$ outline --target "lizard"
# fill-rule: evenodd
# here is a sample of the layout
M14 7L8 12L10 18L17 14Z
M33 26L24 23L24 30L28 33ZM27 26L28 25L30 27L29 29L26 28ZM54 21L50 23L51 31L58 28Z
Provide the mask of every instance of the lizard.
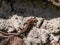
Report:
M16 36L21 34L25 32L29 29L30 25L33 25L33 23L39 21L35 18L32 18L27 20L25 28L22 29L21 32L17 33L7 33L0 31L0 33L2 33L4 35L6 35L2 37L10 37L10 35L16 35Z

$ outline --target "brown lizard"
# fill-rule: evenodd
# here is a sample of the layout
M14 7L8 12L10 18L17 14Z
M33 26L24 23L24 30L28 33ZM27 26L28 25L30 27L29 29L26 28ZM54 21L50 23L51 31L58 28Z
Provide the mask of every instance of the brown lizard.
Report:
M39 21L35 18L32 18L27 20L25 28L22 29L20 33L7 33L0 31L0 34L1 32L4 36L5 34L5 37L9 36L10 38L10 35L20 35L20 34L25 32L29 29L30 25L34 24L32 23Z

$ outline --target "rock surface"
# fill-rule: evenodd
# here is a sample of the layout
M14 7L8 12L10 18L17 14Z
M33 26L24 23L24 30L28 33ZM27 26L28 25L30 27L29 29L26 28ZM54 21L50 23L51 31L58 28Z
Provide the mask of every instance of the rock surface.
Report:
M22 30L20 29L27 28L25 25L27 24L24 24L28 21L29 23L29 19L32 19L32 21L34 17L35 18L39 21L35 23L34 22L34 27L33 24L31 29L27 29L30 30L26 35L25 34L21 34L24 35L23 38L23 39L26 45L32 45L30 44L35 45L43 45L48 43L52 43L50 44L53 45L55 44L51 44L55 42L57 43L57 41L59 45L60 45L59 43L60 43L59 41L60 39L60 18L57 18L49 20L43 19L45 18L30 16L32 17L26 17L14 15L9 19L0 19L0 31L4 31L10 33L16 31L17 31L17 33L20 31ZM31 21L31 23L32 23L32 22ZM23 31L23 33L24 33L24 32ZM26 33L26 32L25 31L25 33ZM14 41L14 43L15 43L15 42Z
M42 0L39 1L37 0L38 1L34 0L36 1L31 0L33 1L30 0L26 1L28 0L21 1L23 0L8 0L10 1L6 0L0 0L0 39L1 39L0 43L3 43L0 45L5 45L5 43L7 43L9 41L9 43L7 44L11 45L26 45L24 44L29 45L60 45L60 12L59 7L56 7L56 8L50 4L46 2L50 1L51 4L51 1L53 5L54 3L55 7L56 5L59 6L60 6L60 2L56 3L55 0L43 0L45 2L42 2ZM14 33L16 34L22 32L20 31L25 30L22 34L18 35L13 35L15 36L11 35L8 34L11 33L9 34ZM37 22L34 22L34 19L37 19ZM10 38L11 36L13 37L11 38ZM7 33L8 35L6 35ZM10 42L9 40L10 39Z

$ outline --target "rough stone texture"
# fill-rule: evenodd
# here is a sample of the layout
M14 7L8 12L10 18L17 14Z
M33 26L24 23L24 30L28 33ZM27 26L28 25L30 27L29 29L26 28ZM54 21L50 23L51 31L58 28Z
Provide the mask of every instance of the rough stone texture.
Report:
M23 35L22 33L25 42L26 44L27 45L60 45L60 40L59 42L60 38L60 12L59 7L57 9L51 5L49 4L47 4L47 0L43 0L44 2L43 4L42 0L38 1L39 0L35 1L37 0L33 1L30 0L26 1L28 0L21 1L23 0L8 0L10 1L6 0L0 0L0 30L4 31L9 33L12 32L16 30L18 32L20 32L20 30L25 28L25 24L28 19L36 17L36 19L39 21L37 23L33 23L36 25L32 26L32 30L31 28L29 32L26 36L24 31ZM53 0L49 0L53 2L53 4L59 6L60 5L60 3L57 3ZM14 42L15 44L15 40L11 40ZM15 39L17 40L16 37Z
M53 5L60 6L60 0L47 0L51 2L52 2Z
M6 19L8 20L4 19L0 19L0 30L6 30L7 32L11 32L15 30L15 29L18 30L19 30L19 27L23 28L22 25L23 16L19 16L15 15L10 18L12 19Z
M25 40L26 45L32 45L30 44L35 45L39 45L37 44L42 45L46 44L45 45L48 43L53 43L51 45L54 43L55 40L57 42L59 40L60 36L60 34L58 38L58 36L55 36L47 30L43 29L38 29L40 28L33 27L33 28L28 35L27 38L24 38Z
M44 30L45 29L41 29L34 27L33 28L28 35L25 41L26 43L26 45L32 45L30 44L34 45L38 45L39 44L40 45L41 44L41 45L47 42L49 32ZM41 43L41 42L42 42L43 43Z
M52 33L56 32L56 34L59 30L60 32L60 18L54 18L56 19L49 20L45 20L42 26L41 27L45 29L50 31Z
M35 17L30 16L32 17L26 17L14 15L9 19L2 19L1 17L0 22L0 30L6 30L8 32L13 32L14 30L18 30L17 31L22 29L26 26L24 24L26 23L28 19L33 18ZM37 21L36 27L39 27L40 23L42 22L43 18L37 18L38 22Z
M33 27L32 25L32 30L31 28L28 34L27 32L27 37L25 37L24 33L23 36L24 34L23 38L24 36L24 41L26 44L27 45L32 45L30 44L35 45L39 45L37 44L42 45L49 43L51 43L51 45L52 45L54 41L58 42L60 38L60 23L59 25L60 21L60 18L50 19L52 20L47 20L43 18L39 17L35 17L38 21L38 23L37 21ZM1 17L0 22L0 30L10 33L16 30L18 32L22 31L20 30L24 28L25 28L25 25L24 25L27 21L27 20L32 18L33 20L34 16L26 17L14 15L9 19L2 19ZM26 27L26 28L27 28L28 27Z
M41 18L37 17L36 17L38 21L36 25L37 28L40 28L42 25L44 21L44 19L40 17Z

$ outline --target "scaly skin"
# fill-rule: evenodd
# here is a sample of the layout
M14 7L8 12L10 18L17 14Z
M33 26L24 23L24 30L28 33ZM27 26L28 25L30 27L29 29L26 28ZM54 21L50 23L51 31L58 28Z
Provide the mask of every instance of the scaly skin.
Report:
M22 33L27 31L31 24L32 25L34 24L32 23L39 21L35 18L33 18L29 19L26 23L26 27L20 32Z

